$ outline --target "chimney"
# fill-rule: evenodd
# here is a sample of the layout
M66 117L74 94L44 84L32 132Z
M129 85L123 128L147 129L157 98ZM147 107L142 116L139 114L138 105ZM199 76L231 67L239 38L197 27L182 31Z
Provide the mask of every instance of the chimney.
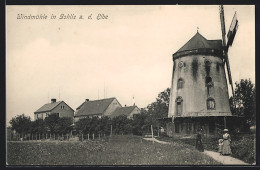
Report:
M51 103L55 103L56 101L56 99L54 97L52 100L51 98Z
M127 107L127 105L124 106Z
M88 99L84 100L87 102L90 100Z

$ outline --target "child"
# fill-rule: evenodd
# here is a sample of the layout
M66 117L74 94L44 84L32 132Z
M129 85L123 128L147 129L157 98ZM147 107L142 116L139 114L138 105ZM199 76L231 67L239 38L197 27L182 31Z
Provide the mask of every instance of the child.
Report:
M223 141L225 140L221 139L220 139L218 140L219 144L219 148L218 153L219 151L220 155L222 155L223 147Z

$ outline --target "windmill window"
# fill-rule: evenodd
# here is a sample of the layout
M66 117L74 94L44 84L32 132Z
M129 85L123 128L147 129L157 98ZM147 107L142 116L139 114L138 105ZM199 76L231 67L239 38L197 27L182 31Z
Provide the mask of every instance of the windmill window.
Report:
M182 61L178 64L179 68L181 68L185 65L184 64Z
M215 110L215 100L213 98L209 98L208 100L207 98L207 109L210 110Z
M212 81L212 78L209 76L208 75L205 79L205 85L209 87L212 87L214 85Z
M177 85L177 89L183 88L184 82L182 78L181 77L178 81Z
M210 67L211 63L211 61L209 60L205 60L205 65L209 67Z
M176 102L176 115L179 116L182 114L183 101L181 97L179 97L181 96L177 97Z

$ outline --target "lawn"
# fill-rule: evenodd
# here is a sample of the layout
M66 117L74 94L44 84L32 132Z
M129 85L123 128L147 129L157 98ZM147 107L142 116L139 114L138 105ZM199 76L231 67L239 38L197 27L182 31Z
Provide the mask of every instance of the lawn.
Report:
M40 141L36 142L30 141L25 141L7 142L7 161L8 165L212 165L221 164L204 154L199 152L192 147L174 142L174 143L167 145L156 143L153 144L151 141L147 141L138 136L133 136L115 136L114 137L95 140L87 140L82 142L74 141Z

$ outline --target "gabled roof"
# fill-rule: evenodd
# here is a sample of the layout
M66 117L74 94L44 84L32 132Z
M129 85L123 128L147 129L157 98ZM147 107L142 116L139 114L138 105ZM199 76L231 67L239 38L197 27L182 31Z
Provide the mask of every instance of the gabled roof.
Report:
M125 107L117 108L110 116L111 118L116 117L122 115L124 115L129 116L131 112L135 109L136 106L127 106L129 107Z
M91 101L86 101L79 106L76 111L75 116L81 116L88 115L101 114L105 112L105 111L115 98L108 98L106 99L97 100Z
M44 105L36 111L34 113L48 112L51 111L61 103L63 103L67 105L70 109L74 111L70 106L63 101L57 101L59 102L49 103L48 103Z
M36 111L33 113L47 112L52 110L58 105L64 101L57 101L59 102L49 103L44 105Z
M199 49L215 49L222 50L222 40L208 40L202 36L198 31L186 44L179 49L176 53L184 51Z

